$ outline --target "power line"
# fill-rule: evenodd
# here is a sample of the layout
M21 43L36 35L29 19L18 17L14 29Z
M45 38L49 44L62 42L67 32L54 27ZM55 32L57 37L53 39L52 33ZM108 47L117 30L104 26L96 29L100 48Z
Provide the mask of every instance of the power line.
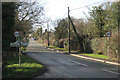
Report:
M73 9L69 10L71 11L79 9L86 7L93 5L100 3L102 2L97 2L92 4L91 4L80 7Z
M67 14L66 12L61 18L64 18Z

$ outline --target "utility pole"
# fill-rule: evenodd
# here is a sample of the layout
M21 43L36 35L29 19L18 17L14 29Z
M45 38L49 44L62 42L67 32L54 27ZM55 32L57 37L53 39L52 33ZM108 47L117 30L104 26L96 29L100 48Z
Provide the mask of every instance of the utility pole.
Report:
M47 21L47 27L48 39L48 47L50 45L49 40L49 23Z
M69 55L71 53L70 46L70 22L69 18L70 16L69 15L70 11L68 6L68 29L69 27L68 33L69 45L68 44L69 48Z

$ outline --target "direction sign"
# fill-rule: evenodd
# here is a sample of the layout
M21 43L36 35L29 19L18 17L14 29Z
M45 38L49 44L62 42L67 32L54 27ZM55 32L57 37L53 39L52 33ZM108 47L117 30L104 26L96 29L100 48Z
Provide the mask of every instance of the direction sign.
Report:
M19 43L10 43L10 47L19 47Z
M109 37L111 36L111 32L107 32L106 34L108 38Z
M19 43L10 43L10 47L19 47ZM21 46L25 47L29 44L27 43L25 43L21 42Z
M19 36L19 32L17 31L15 31L14 34L15 37L18 37Z

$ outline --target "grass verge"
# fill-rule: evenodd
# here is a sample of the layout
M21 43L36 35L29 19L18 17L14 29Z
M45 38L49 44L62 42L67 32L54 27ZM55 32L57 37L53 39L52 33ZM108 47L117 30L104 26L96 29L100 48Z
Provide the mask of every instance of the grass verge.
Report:
M18 60L19 62L18 57L8 58L6 61L7 64L3 66L3 78L28 78L36 76L42 74L44 71L45 73L46 68L45 70L45 66L41 65L40 63L35 60L34 60L28 56L22 56L21 59L21 67L18 63Z
M83 53L80 55L90 56L91 57L104 59L108 59L110 58L104 55L93 54L89 54Z
M110 58L104 55L92 54L94 53L90 54L85 53L81 53L79 54L83 55L95 58L103 59L112 61L119 62L120 62L120 58L119 60L116 58Z

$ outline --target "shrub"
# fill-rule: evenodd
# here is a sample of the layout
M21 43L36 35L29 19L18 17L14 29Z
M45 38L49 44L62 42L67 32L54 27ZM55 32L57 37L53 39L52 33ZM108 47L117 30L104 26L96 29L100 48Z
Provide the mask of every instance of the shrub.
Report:
M118 36L119 36L117 31L119 30L114 29L116 30L110 31L112 32L112 36L110 38L106 37L101 37L92 39L91 43L93 44L91 44L93 52L98 54L98 53L102 52L101 53L109 57L110 58L118 58L118 56L120 56L118 53L119 43L118 45L119 40L118 42Z
M56 47L59 47L59 40L57 40L52 44Z
M97 53L98 55L102 55L103 54L99 49Z

